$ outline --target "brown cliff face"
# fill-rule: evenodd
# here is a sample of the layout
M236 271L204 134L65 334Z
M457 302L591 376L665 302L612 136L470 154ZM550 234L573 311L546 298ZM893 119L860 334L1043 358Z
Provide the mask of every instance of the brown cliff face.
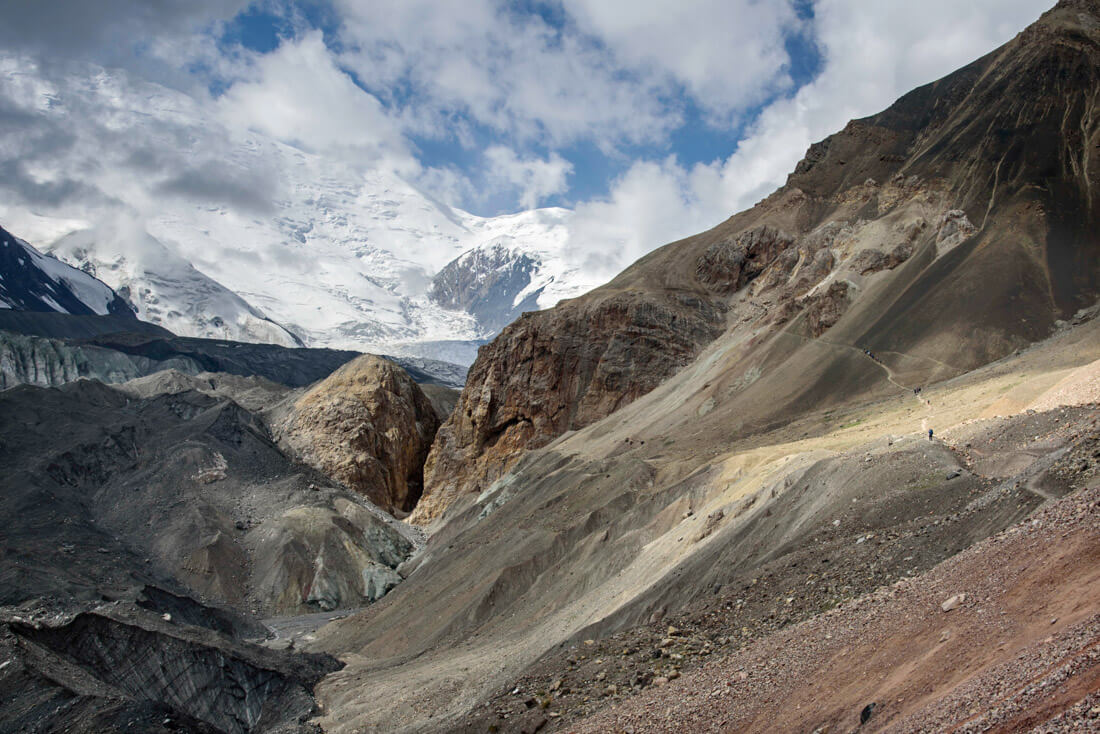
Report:
M524 450L540 447L562 433L590 424L649 391L696 356L700 347L720 334L724 323L722 310L703 293L673 292L660 297L623 290L593 301L579 299L547 312L524 315L480 351L467 382L476 388L464 390L455 411L444 425L425 466L425 479L434 489L420 502L409 521L425 523L435 518L457 495L483 490L512 466Z
M285 414L276 420L276 429L280 437L306 462L390 512L401 514L410 511L419 498L423 487L422 466L439 425L439 419L430 401L412 379L399 366L373 355L366 355L350 362L310 389L293 403Z
M1065 2L1007 45L947 77L908 93L883 113L849 123L844 130L811 147L781 190L708 232L657 249L603 287L548 311L525 315L480 352L453 416L443 425L426 466L426 492L413 520L430 522L455 497L484 490L515 463L521 453L611 413L663 382L727 329L758 329L748 343L762 343L764 330L784 329L813 340L840 324L828 339L883 352L909 353L969 370L1049 335L1055 323L1092 304L1100 287L1100 72L1100 4L1093 0Z

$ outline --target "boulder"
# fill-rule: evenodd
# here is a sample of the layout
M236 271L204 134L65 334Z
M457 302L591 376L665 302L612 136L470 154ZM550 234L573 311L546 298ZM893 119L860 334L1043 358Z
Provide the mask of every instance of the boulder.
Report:
M951 596L940 605L943 612L949 612L961 606L966 600L966 593L962 593Z

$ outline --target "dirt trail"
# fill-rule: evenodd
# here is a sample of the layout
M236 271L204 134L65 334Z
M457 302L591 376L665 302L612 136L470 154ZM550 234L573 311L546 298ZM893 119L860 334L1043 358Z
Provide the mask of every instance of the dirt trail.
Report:
M914 398L925 407L925 415L921 421L921 429L922 433L928 430L931 417L931 402L921 394L914 392L916 388L903 385L896 380L894 371L887 365L878 359L871 353L866 350L850 345L833 342L820 338L812 340L805 337L799 337L807 341L812 341L829 346L853 351L862 355L885 372L888 382L908 394L912 394ZM962 371L931 358L919 357L899 352L890 351L885 353L893 354L907 358L927 360L956 371L962 375Z

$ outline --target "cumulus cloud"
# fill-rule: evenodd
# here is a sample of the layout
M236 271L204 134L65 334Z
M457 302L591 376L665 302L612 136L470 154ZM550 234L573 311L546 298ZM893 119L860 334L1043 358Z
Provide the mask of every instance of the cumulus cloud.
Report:
M344 21L340 40L346 49L341 59L373 90L404 111L411 130L424 135L443 136L453 135L456 114L523 142L536 140L553 146L583 138L591 138L608 147L620 141L645 142L659 139L680 122L679 109L670 103L663 79L655 79L616 64L615 59L585 34L549 25L538 15L516 13L495 0L470 0L460 3L441 3L430 0L379 0L370 3L336 0Z
M573 165L556 153L552 153L546 158L532 157L520 157L513 149L503 146L491 146L485 153L489 178L505 187L519 192L518 201L524 209L534 209L547 197L563 193L567 190L567 178L573 169Z

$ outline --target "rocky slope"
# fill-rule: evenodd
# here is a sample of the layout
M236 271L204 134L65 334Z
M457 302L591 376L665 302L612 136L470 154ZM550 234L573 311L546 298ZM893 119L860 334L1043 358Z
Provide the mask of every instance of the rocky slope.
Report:
M1100 586L1094 565L1100 557L1100 535L1096 531L1100 502L1100 487L1053 504L1030 519L958 555L927 573L898 582L729 655L718 657L621 705L611 705L571 731L761 731L860 730L902 732L947 731L962 728L980 731L1090 731L1096 728L1100 693L1095 643L1100 637L1100 616L1094 602ZM897 661L909 661L905 675L898 675Z
M439 418L432 403L405 371L392 362L369 354L347 363L282 409L273 417L276 433L302 460L351 489L367 497L376 505L392 513L405 514L414 507L422 491L424 462L439 425Z
M776 348L775 335L830 341L906 362L926 379L939 364L947 375L976 367L1050 334L1055 323L1092 304L1100 291L1100 244L1096 219L1100 206L1100 129L1093 114L1100 77L1096 4L1085 0L1064 3L1006 46L946 78L911 92L881 114L850 123L843 131L811 147L783 189L712 230L653 252L607 285L549 311L522 318L480 352L457 410L442 428L427 469L424 507L414 516L424 523L435 518L455 497L483 491L527 449L543 446L564 432L588 425L644 394L684 366L719 335L748 355L744 380L791 361L795 341ZM844 376L840 352L774 384L771 404L748 410L738 423L759 427L832 400L850 398L868 388L868 375ZM816 389L829 373L830 389Z

